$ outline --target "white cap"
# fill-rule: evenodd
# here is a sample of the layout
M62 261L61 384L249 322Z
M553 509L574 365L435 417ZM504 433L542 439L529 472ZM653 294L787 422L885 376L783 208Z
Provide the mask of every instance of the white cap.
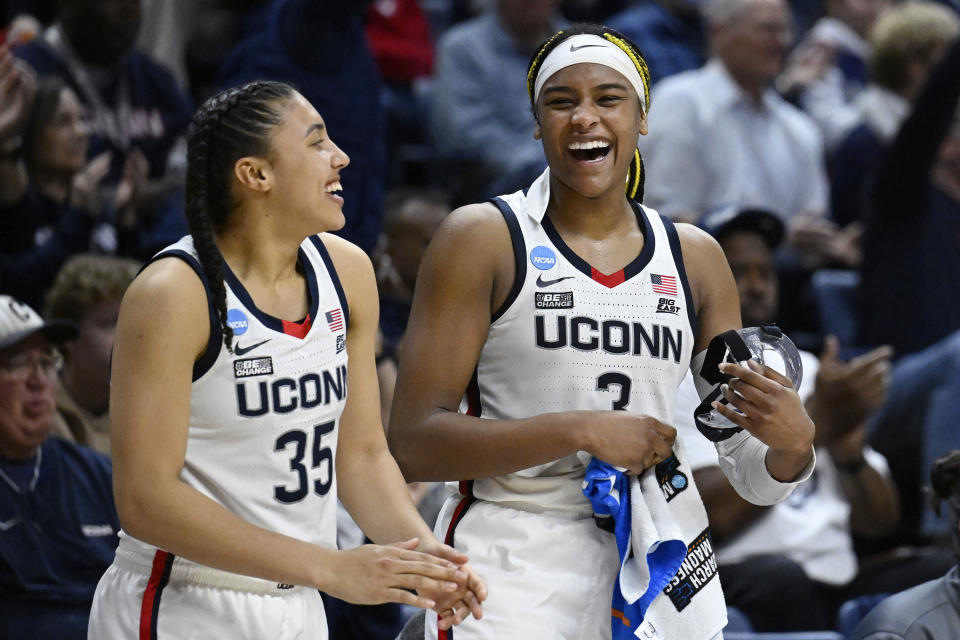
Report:
M72 339L77 337L78 331L74 324L65 320L44 321L31 307L7 295L0 295L0 350L16 344L38 332L42 332L47 339L53 342L58 342Z

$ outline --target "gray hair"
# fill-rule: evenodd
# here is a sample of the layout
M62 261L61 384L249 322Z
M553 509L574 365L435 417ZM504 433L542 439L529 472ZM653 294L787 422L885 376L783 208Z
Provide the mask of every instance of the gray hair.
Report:
M746 12L753 0L709 0L702 8L702 15L709 26L713 26L724 25L732 23Z

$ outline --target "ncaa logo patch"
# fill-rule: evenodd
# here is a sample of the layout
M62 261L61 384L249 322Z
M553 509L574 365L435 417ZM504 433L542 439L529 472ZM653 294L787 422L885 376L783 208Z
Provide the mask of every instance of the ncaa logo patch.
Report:
M539 244L530 251L530 260L534 267L541 270L548 270L553 268L556 264L556 255L554 251L548 247Z
M234 308L227 311L227 325L232 329L235 336L238 336L244 334L248 328L248 319L246 315L242 310Z
M671 501L675 497L686 489L688 485L688 478L683 472L679 470L680 463L674 454L656 465L655 472L663 495L667 502Z

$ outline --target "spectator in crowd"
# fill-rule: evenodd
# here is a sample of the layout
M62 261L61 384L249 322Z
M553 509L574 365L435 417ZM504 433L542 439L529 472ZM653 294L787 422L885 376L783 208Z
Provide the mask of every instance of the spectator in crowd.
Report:
M786 68L777 81L777 88L796 102L814 121L821 130L827 150L832 150L853 125L857 116L853 103L857 96L865 89L868 77L867 68L871 47L867 39L869 32L879 16L891 6L891 0L826 0L825 5L827 14L819 19L796 47Z
M110 152L110 171L98 188L105 201L122 200L133 204L129 211L117 211L111 222L117 227L113 237L97 236L99 250L143 257L186 232L178 193L181 188L185 159L182 138L192 111L190 100L179 88L169 72L132 48L140 25L140 0L63 0L57 4L56 21L37 38L15 49L15 54L30 64L39 75L57 75L64 79L87 110L90 130L89 157L97 157L106 150Z
M412 178L415 170L420 169L421 179L425 179L431 158L428 146L427 116L434 54L434 45L426 15L417 0L377 0L370 5L366 18L365 33L382 79L381 100L386 120L387 152L388 163L387 180L389 185L403 184Z
M935 460L945 451L960 449L960 432L956 427L956 398L960 396L960 330L924 349L898 359L893 369L889 399L871 421L871 446L888 457L892 476L902 498L902 513L895 535L896 541L907 544L926 544L944 534L946 523L925 508L924 485L931 472Z
M538 44L563 24L557 8L560 0L496 0L486 12L445 32L438 43L432 105L430 115L433 139L440 151L460 161L462 178L465 182L454 196L455 204L514 191L529 184L546 166L541 143L533 137L534 124L525 83L527 65Z
M758 207L774 212L790 225L790 245L811 265L844 257L847 240L824 216L829 195L821 138L813 122L778 95L771 85L782 69L792 36L789 10L783 0L712 0L705 8L714 56L703 68L672 76L653 88L658 103L650 115L650 134L640 141L640 149L646 159L648 175L647 203L672 218L689 221L698 219L701 212L730 205Z
M351 170L343 175L345 226L336 233L369 252L373 249L380 230L386 161L383 111L380 104L380 82L376 66L365 36L363 22L369 2L365 0L273 0L263 6L261 18L227 57L220 71L220 86L225 87L265 78L292 83L322 113L328 129L351 159Z
M893 530L899 516L898 497L884 457L871 449L866 442L868 417L885 399L889 384L891 350L883 346L845 363L838 358L838 342L829 338L820 359L802 350L803 380L798 391L816 425L817 467L787 500L769 507L754 505L740 497L723 475L719 459L730 454L726 440L713 445L694 428L693 415L699 400L690 376L682 383L677 402L677 426L707 510L727 603L745 613L756 631L789 631L834 628L837 609L844 600L861 594L899 590L943 571L947 560L934 554L918 554L894 563L872 562L859 565L853 542L853 535L876 539ZM700 224L718 239L736 280L744 326L768 325L776 314L778 292L773 255L783 236L785 227L775 214L761 210L732 208L707 215Z
M96 189L109 169L109 151L87 161L88 136L82 121L83 111L73 91L57 78L45 78L37 83L35 91L24 74L17 80L10 54L0 48L0 75L13 84L29 82L32 96L29 108L13 99L0 108L8 122L24 122L16 128L23 134L8 135L8 151L0 155L0 292L14 295L26 303L39 306L61 265L70 255L90 249L99 230L98 221L102 218L103 204L96 196Z
M62 363L54 345L76 336L76 329L67 322L43 321L33 309L8 296L0 296L0 479L0 612L0 638L50 638L78 640L87 638L87 623L95 586L112 559L118 540L119 523L112 496L110 459L87 448L49 436L55 415L54 390L57 371Z
M124 292L139 270L139 263L127 258L86 254L72 257L60 271L47 297L45 317L70 320L78 329L77 338L63 345L64 366L56 387L56 400L59 417L55 428L57 435L91 447L105 454L110 455L109 417L108 413L110 360L120 303Z
M610 17L605 23L623 33L641 46L651 74L651 80L655 82L684 71L697 69L704 64L706 53L706 38L700 12L700 3L696 0L652 0L636 2L621 12Z
M894 7L880 17L871 33L870 83L853 104L856 120L850 130L839 143L831 157L831 216L838 224L845 226L863 218L867 188L883 150L893 139L930 70L949 44L960 32L960 19L957 14L941 4L922 0L915 0Z
M960 624L960 565L954 565L944 576L894 595L881 602L856 628L851 640L947 640L956 637ZM935 462L930 475L934 507L938 512L944 503L949 520L954 550L960 559L960 450L953 450L942 456Z
M960 329L960 118L957 113L960 99L960 38L956 38L937 64L918 96L912 111L879 161L867 213L858 307L859 341L861 345L891 344L899 356L918 351Z

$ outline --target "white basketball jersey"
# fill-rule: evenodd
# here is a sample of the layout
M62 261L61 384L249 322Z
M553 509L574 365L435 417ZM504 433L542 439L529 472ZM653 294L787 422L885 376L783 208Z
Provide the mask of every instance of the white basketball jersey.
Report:
M197 258L192 239L188 236L160 252L154 259L174 255L191 265L207 287L211 327L208 349L194 367L187 450L180 479L252 524L329 548L336 548L337 490L335 467L339 421L346 401L347 385L346 327L349 319L346 299L328 253L319 237L308 238L299 248L299 260L309 287L310 311L304 323L293 323L273 317L258 309L238 279L225 264L228 325L233 329L232 354L227 350L207 282Z
M476 374L462 406L465 412L491 419L518 419L551 412L619 409L652 416L672 425L677 388L688 369L697 326L675 227L652 210L634 203L638 223L644 234L644 246L635 259L615 274L602 274L576 255L565 243L545 214L549 188L546 173L526 193L520 192L495 200L510 228L515 257L516 280L502 308L495 313L477 365ZM592 512L580 488L585 468L575 453L562 459L498 477L474 480L471 492L477 498L519 506L532 503L540 508Z

